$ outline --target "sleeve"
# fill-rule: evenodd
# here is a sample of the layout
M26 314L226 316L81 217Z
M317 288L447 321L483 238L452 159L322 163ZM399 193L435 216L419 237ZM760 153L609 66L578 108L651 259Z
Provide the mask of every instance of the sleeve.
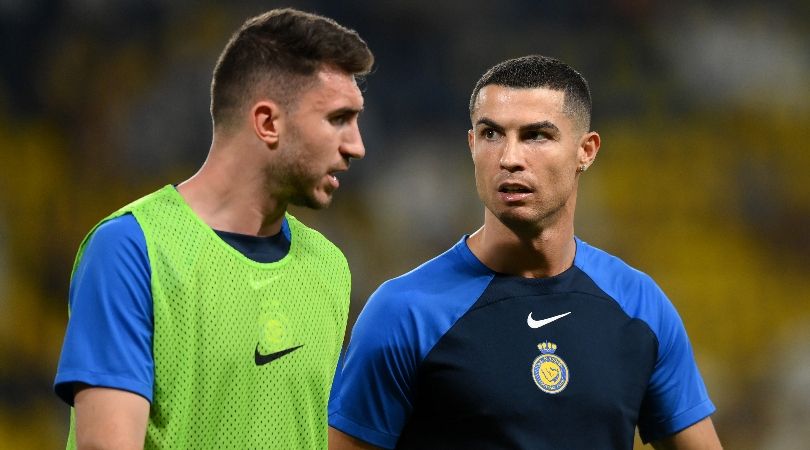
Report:
M151 288L151 273L144 234L134 217L130 213L102 223L90 236L71 280L69 295L70 314L54 384L54 390L61 399L72 406L75 383L126 390L140 395L152 402L154 367L152 351L153 322Z
M657 298L658 312L654 329L659 341L658 358L641 409L639 420L639 432L644 444L673 434L686 428L715 412L715 407L709 398L704 382L699 372L684 325L675 308L662 291L654 283L648 287Z
M342 361L342 370L337 378L330 406L329 425L366 442L382 448L393 448L403 427L412 410L412 383L415 376L418 356L414 340L414 332L408 330L407 313L396 310L399 303L387 296L381 287L369 300L355 324L347 351Z

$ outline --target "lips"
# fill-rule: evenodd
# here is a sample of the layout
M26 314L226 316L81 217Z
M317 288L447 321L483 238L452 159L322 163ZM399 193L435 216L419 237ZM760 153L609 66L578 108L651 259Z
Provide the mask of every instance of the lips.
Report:
M338 188L340 183L336 175L332 173L327 173L326 178L328 182L329 185L333 190Z
M338 170L334 170L327 172L327 178L330 184L333 189L337 189L338 188L340 183L339 182L337 175L338 173L345 172L346 169L336 169Z
M529 186L518 182L509 181L501 183L498 187L498 195L503 202L509 204L519 203L522 202L532 195L533 191Z
M499 185L498 190L501 193L512 194L531 193L532 189L525 185L520 183L512 182L504 182Z

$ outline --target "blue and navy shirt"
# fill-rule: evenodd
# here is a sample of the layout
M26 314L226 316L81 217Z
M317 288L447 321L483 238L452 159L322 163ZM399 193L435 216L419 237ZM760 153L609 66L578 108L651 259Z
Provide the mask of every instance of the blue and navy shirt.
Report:
M344 359L340 383L330 405L330 426L382 448L423 449L433 448L632 449L636 425L645 442L668 436L701 420L715 411L697 368L685 329L674 307L652 279L616 258L576 238L576 254L573 266L553 278L532 279L496 273L484 266L470 251L464 238L448 251L403 276L387 281L373 294L359 316Z

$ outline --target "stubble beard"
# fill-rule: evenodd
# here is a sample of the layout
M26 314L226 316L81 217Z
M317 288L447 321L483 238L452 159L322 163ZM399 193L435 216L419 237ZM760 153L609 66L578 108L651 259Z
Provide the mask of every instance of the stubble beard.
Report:
M283 166L279 168L276 173L278 179L282 181L283 190L287 193L288 202L291 204L317 210L323 209L329 206L332 198L331 194L324 192L326 199L324 200L318 198L317 191L321 189L322 178L312 172L311 165L307 160L302 159L300 150L290 148L289 158L285 158Z
M298 197L291 199L290 203L294 205L299 206L306 207L315 210L319 210L324 209L331 204L331 196L324 202L318 201L311 192L309 195L302 195Z
M331 202L331 194L324 192L326 200L322 201L317 198L317 192L322 182L322 177L312 171L313 164L306 158L305 145L302 141L301 131L294 125L289 128L290 136L290 141L286 148L282 150L284 154L279 164L274 167L270 168L271 179L277 180L283 194L289 204L317 210L326 208Z
M331 195L324 193L326 196L326 200L319 199L317 195L319 188L320 179L315 176L310 172L310 168L305 162L299 161L293 161L286 170L285 183L289 193L289 203L295 205L317 210L323 209L329 206L331 202Z

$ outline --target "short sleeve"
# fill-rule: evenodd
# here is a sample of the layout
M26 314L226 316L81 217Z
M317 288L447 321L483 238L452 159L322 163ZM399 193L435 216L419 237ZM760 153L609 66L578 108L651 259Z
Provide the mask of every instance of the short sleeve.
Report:
M703 380L699 372L684 325L673 305L655 285L656 295L660 296L660 320L654 328L659 341L658 359L647 390L640 414L639 423L639 430L642 440L646 443L674 434L692 425L713 413L716 409L709 397Z
M650 276L631 267L622 261L577 239L577 250L575 262L603 291L615 300L630 317L639 319L646 323L655 335L658 342L656 360L639 413L638 425L640 437L646 443L671 435L688 427L713 413L716 409L710 399L694 358L692 348L682 321L674 306L654 280Z
M144 234L134 217L129 213L103 223L92 233L72 277L69 294L70 314L54 384L55 393L66 403L73 405L74 386L78 383L124 390L139 394L151 402L153 393L154 365L152 350L153 320L151 290L151 273Z
M476 259L467 246L465 236L451 249L410 272L384 283L372 294L357 320L343 361L343 368L336 380L337 387L329 406L329 425L366 442L382 448L394 448L405 425L412 413L418 371L425 358L446 332L469 310L489 284L494 274Z
M382 326L390 317L398 316L381 305L387 303L378 292L372 296L356 322L346 354L341 360L342 370L337 374L329 409L329 422L331 426L366 442L382 448L393 448L412 409L411 398L411 383L416 371L417 355L402 325Z

